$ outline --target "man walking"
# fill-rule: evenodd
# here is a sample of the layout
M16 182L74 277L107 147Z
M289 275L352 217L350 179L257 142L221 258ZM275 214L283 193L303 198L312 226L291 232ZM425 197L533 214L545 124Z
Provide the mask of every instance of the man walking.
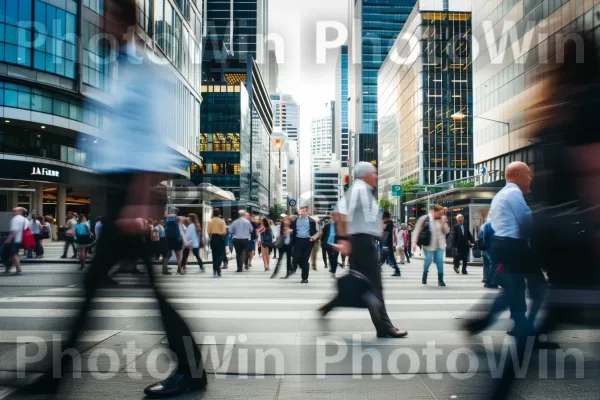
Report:
M17 207L12 210L13 216L10 223L10 233L3 246L8 246L6 270L7 274L10 270L11 264L16 267L16 274L20 275L22 272L19 253L23 240L23 231L29 227L29 224L24 215L27 210L21 207Z
M398 338L405 337L408 333L394 327L386 311L383 295L383 288L381 276L381 270L378 264L378 256L377 241L381 239L382 227L382 221L379 215L377 203L373 194L373 190L377 185L377 171L371 163L361 162L354 167L355 181L338 204L339 219L337 229L340 244L333 246L343 254L352 256L350 277L356 283L351 285L353 290L345 291L340 290L335 298L319 310L324 318L333 308L359 304L363 304L368 308L379 338Z
M401 276L401 273L396 261L395 257L394 238L394 226L390 213L386 211L382 216L384 225L383 236L381 240L381 244L383 257L385 262L393 268L395 272L392 276L397 277Z
M475 242L471 233L464 223L464 215L458 214L456 218L457 224L452 227L452 244L454 263L454 270L458 275L460 263L462 262L462 274L467 276L467 266L469 258L470 249Z
M221 265L225 256L225 236L227 232L226 225L220 214L220 210L216 207L213 211L213 218L208 223L207 230L208 228L208 234L210 238L210 246L212 251L213 267L213 275L221 277Z
M77 258L77 253L74 246L74 242L75 226L77 223L76 214L70 210L67 214L66 228L67 227L65 234L65 242L63 252L62 259L66 259L69 247L72 247L74 255L70 258Z
M314 243L318 238L319 233L318 231L316 222L313 218L309 217L309 208L305 206L301 208L301 215L293 221L292 225L293 239L293 256L294 272L299 265L303 273L301 283L308 283L309 269L309 258L310 258Z
M242 272L244 263L248 258L249 242L254 229L250 222L246 218L246 211L241 209L238 213L238 218L229 226L230 235L232 236L233 244L236 254L237 272Z

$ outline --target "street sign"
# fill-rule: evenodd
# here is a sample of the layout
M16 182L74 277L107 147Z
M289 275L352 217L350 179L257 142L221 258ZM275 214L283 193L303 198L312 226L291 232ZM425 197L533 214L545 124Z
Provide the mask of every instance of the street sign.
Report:
M482 166L480 170L480 172L482 175L486 175L487 173L487 168L484 166Z
M291 207L295 207L297 204L297 203L295 199L291 199L288 201L288 205Z
M399 185L392 185L392 197L401 197L402 195L402 185L398 184Z

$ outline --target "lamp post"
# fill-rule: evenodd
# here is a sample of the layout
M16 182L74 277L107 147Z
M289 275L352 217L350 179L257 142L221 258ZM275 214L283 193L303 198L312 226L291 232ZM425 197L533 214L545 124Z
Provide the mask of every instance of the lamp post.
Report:
M487 121L492 122L506 126L507 130L509 149L509 153L511 151L510 140L510 124L507 122L500 121L483 117L477 116L471 116L475 119L478 119ZM461 121L468 117L469 116L465 114L461 111L459 111L451 115L451 118L455 121Z

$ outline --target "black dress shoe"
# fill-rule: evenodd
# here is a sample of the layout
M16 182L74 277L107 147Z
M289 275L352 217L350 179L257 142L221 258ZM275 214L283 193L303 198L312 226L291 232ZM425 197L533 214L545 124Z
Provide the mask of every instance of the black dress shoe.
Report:
M301 283L308 283L308 280L304 279L306 280L302 280Z
M179 396L190 390L196 391L205 389L207 383L206 372L204 372L201 379L194 379L180 373L176 373L165 380L149 386L145 388L144 393L150 398L163 398Z
M379 338L402 338L407 336L408 332L395 329L395 331L384 333L377 332L377 336Z
M464 275L468 275L468 272L465 270L463 270L462 273Z
M162 275L172 275L172 274L171 272L167 270L163 270L162 273Z
M401 272L400 271L396 271L395 273L390 276L395 277L399 277L401 276Z
M456 274L459 274L459 268L457 267L455 267L453 268Z

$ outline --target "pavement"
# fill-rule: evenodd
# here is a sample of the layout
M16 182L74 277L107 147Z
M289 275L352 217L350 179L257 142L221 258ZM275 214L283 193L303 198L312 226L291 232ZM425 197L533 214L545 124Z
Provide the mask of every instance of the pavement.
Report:
M190 266L186 275L159 276L159 284L188 324L201 349L209 380L207 391L186 393L184 399L360 399L373 398L416 399L489 399L491 379L502 360L494 355L502 348L506 330L512 325L506 312L484 335L469 337L460 323L484 312L497 291L483 288L481 282L481 269L472 268L470 275L457 275L446 266L446 288L437 287L434 267L427 287L421 284L422 262L416 261L402 266L402 278L391 277L392 270L384 266L384 289L388 313L397 327L410 331L406 339L377 339L368 312L361 309L340 309L330 314L328 335L322 335L316 309L335 294L335 282L319 260L316 272L311 270L308 284L301 284L299 273L286 280L269 278L276 262L271 260L271 271L265 272L261 260L255 258L249 271L237 274L232 263L219 279ZM82 360L64 373L63 385L56 399L141 399L144 387L169 375L170 364L159 311L146 277L121 274L116 277L120 285L99 290L84 334L75 348ZM52 397L30 395L19 389L40 376L58 352L52 350L66 334L82 301L81 282L85 274L71 264L32 263L24 265L24 275L0 275L0 399L47 399ZM597 399L600 387L600 330L564 327L549 338L560 343L563 349L534 353L524 376L512 389L510 399ZM339 271L338 278L347 272L347 268Z

